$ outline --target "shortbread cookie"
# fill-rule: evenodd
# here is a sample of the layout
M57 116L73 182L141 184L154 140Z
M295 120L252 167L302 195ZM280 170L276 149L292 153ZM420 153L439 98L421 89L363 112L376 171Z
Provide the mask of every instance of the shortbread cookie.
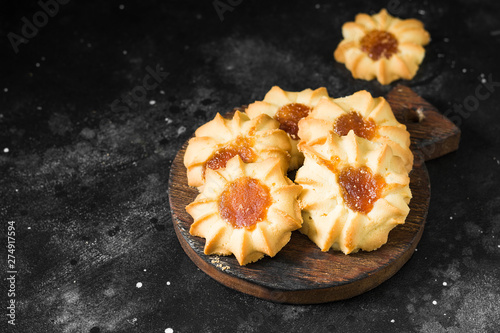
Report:
M410 149L410 135L405 126L397 121L388 102L383 97L373 98L368 91L358 91L352 95L342 98L321 100L311 113L299 123L299 136L313 149L317 142L322 143L328 135L335 134L339 136L347 135L352 129L357 136L372 141L389 145L395 155L401 157L407 171L411 171L413 164L413 155Z
M188 185L200 188L204 183L206 169L215 169L224 168L228 159L238 154L245 163L262 161L271 157L278 157L284 173L287 172L291 147L287 134L279 128L279 123L268 116L264 114L251 119L244 113L236 111L232 119L225 119L219 114L211 121L198 128L195 132L195 137L190 139L184 158L184 164L187 170Z
M391 148L387 144L372 142L357 136L351 131L345 136L329 135L323 143L312 149L303 141L298 146L305 156L304 164L297 172L295 182L303 187L299 200L302 209L303 225L300 231L311 239L322 251L339 250L346 254L360 250L371 251L377 249L387 242L389 232L396 226L404 223L409 211L408 204L410 200L409 178L401 158L393 155Z
M254 118L262 114L267 114L280 122L280 128L289 134L291 145L291 157L289 166L289 170L295 170L302 164L303 156L297 149L297 144L299 140L298 131L298 121L309 114L313 107L324 97L329 97L326 88L319 88L315 90L306 89L300 92L291 92L285 91L275 85L265 96L264 101L257 101L249 105L246 111L250 118Z
M342 32L344 38L340 43L334 53L335 60L346 65L354 78L369 80L376 78L382 84L388 84L395 80L402 78L409 80L414 77L425 55L425 50L423 46L430 42L430 34L425 30L422 22L416 19L408 19L402 20L392 16L383 8L379 13L371 16L364 14L358 14L353 22L348 22L343 25Z
M251 163L245 164L238 155L228 160L225 168L216 170L207 169L205 186L194 202L186 207L187 212L193 217L194 221L190 228L190 234L206 239L204 250L204 254L213 254L226 255L234 254L240 265L244 265L259 260L265 255L272 257L286 245L290 239L292 231L301 227L302 221L300 209L297 199L302 187L296 185L283 174L281 163L279 158L270 158L262 162Z

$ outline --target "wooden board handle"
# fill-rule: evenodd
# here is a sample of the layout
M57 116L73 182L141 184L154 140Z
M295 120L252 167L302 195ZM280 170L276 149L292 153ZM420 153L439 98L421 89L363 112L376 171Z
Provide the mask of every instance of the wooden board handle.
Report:
M411 148L414 152L415 156L415 164L419 165L425 161L440 157L458 149L461 133L459 128L447 118L440 113L436 108L421 97L408 87L402 85L398 85L388 93L386 97L387 101L389 102L398 121L406 125L408 130L411 134Z

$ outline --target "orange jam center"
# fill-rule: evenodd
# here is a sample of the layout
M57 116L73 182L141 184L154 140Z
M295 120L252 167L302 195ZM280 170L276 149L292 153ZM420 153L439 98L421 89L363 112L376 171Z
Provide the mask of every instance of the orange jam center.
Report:
M255 161L256 155L251 147L252 143L250 139L246 138L238 137L236 140L228 145L221 148L216 151L205 164L205 168L209 168L215 170L221 168L225 168L227 161L238 154L241 158L244 163L250 163Z
M242 177L228 184L227 184L219 199L218 207L220 215L223 219L231 224L234 228L251 228L257 223L265 219L267 214L267 210L271 203L271 198L269 188L258 180L250 177Z
M368 54L369 57L375 61L379 59L383 56L388 59L394 54L398 52L398 42L396 38L392 33L384 31L378 30L372 30L363 37L360 42L361 48L362 51Z
M338 180L341 188L342 196L347 206L353 210L362 213L367 214L371 211L376 200L380 198L383 189L386 183L382 176L372 174L370 168L364 166L359 168L350 167L346 167L338 174Z
M370 140L374 137L376 129L376 123L371 119L365 120L358 112L353 111L339 117L336 121L334 127L334 132L340 136L344 136L348 134L351 129L358 137L362 137L368 140Z
M283 106L276 112L275 118L280 124L280 128L289 134L292 139L297 140L299 139L298 134L298 122L309 114L311 108L303 104L299 103L291 103Z

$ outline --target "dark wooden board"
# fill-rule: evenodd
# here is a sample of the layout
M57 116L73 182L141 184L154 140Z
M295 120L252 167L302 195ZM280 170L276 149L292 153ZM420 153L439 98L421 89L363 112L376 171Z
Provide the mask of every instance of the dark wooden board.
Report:
M377 286L391 277L407 262L413 253L423 233L430 197L430 183L426 168L424 163L416 163L410 175L410 185L413 197L410 203L410 212L404 224L397 227L390 232L388 242L378 250L347 255L334 251L323 252L305 236L296 231L287 245L273 258L266 257L256 262L241 267L233 256L204 255L204 239L188 234L192 219L185 210L185 206L194 200L198 192L187 185L186 170L183 164L183 158L187 144L186 142L172 163L169 184L169 196L174 228L181 245L193 262L207 274L224 285L247 294L273 301L286 303L303 304L319 303L345 299L361 294ZM435 114L436 110L407 87L397 86L387 97L398 119L408 125L417 162L430 158L438 152L449 150L451 146L449 137L460 135L458 129L446 118ZM408 116L409 109L422 107L426 118L418 123ZM434 154L421 155L419 149L420 143L428 141L436 146ZM433 140L425 135L435 132L435 127L444 128L438 138ZM445 142L448 146L444 149L440 148L441 142ZM414 131L418 133L413 141ZM430 120L436 121L430 126ZM458 138L455 143L458 149Z

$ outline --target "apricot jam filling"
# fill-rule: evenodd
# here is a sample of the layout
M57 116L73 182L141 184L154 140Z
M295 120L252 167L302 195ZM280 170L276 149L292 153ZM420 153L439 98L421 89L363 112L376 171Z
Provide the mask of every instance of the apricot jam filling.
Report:
M309 114L311 108L303 104L299 103L290 103L281 107L277 112L275 118L280 124L280 128L289 134L292 139L297 140L299 139L298 134L298 122Z
M376 126L375 122L371 119L365 120L357 111L352 111L339 117L336 121L334 125L334 132L340 136L344 136L348 134L351 129L358 137L362 137L370 141L374 137L376 130Z
M367 215L372 209L375 202L381 197L382 191L386 184L384 178L379 175L373 175L369 167L364 166L357 168L349 166L342 169L338 176L338 181L340 185L342 196L346 204L350 209Z
M219 213L223 220L229 223L236 228L251 228L256 224L266 218L268 208L272 202L269 188L258 180L250 177L241 177L232 182L227 184L219 199L218 206Z
M391 33L386 31L376 30L372 30L363 37L360 42L361 50L366 53L367 53L370 58L375 61L379 60L382 57L389 59L392 55L398 52L398 41L395 36Z
M205 168L209 168L213 170L216 170L220 168L225 168L227 161L236 155L240 156L243 162L248 163L255 162L256 156L252 148L251 149L252 143L249 138L238 137L235 141L226 146L219 149L210 157L205 164Z

